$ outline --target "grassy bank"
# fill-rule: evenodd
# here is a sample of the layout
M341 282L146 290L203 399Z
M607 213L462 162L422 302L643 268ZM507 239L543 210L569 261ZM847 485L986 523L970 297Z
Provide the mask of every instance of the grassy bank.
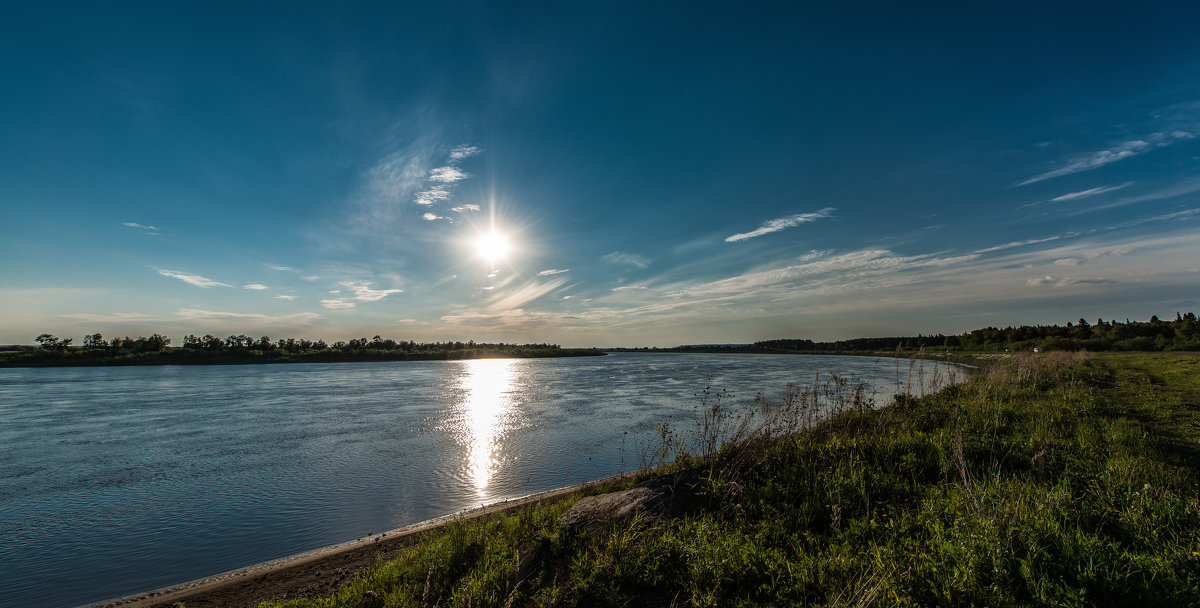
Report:
M500 518L454 523L388 563L378 563L331 597L265 602L261 606L483 606L970 605L1011 606L1198 605L1200 594L1200 357L1185 355L1117 355L1089 358L1054 352L1044 356L1017 356L980 372L971 381L922 398L901 398L884 410L864 407L853 387L835 385L794 391L783 403L762 403L755 425L739 426L712 407L694 434L663 429L659 454L695 471L678 479L671 509L646 510L630 518L569 527L560 517L578 497ZM709 457L693 455L722 433L742 438ZM814 425L816 406L832 403L843 411Z

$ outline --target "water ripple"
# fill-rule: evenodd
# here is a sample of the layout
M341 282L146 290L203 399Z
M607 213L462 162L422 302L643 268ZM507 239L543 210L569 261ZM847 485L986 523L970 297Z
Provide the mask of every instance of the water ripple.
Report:
M594 358L433 362L100 368L0 369L0 560L7 572L0 580L0 599L20 606L55 606L85 603L184 581L389 529L474 506L602 477L636 467L638 446L648 445L656 421L692 421L698 394L707 386L730 391L732 404L748 405L758 390L782 392L787 384L834 372L889 386L908 372L890 361L845 357L625 354Z

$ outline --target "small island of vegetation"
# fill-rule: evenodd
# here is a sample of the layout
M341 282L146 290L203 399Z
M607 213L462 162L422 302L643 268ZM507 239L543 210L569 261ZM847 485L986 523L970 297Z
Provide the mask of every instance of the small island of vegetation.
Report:
M603 351L592 349L567 349L555 344L519 344L463 342L457 341L422 343L406 340L385 339L377 335L370 340L362 338L328 344L324 340L255 338L245 335L232 335L223 339L210 334L204 336L186 335L182 347L172 347L170 338L156 333L148 337L104 339L100 333L84 336L82 347L71 346L74 340L41 333L35 340L39 346L11 346L0 349L0 367L229 364L433 360L453 360L487 358L518 358L604 355Z

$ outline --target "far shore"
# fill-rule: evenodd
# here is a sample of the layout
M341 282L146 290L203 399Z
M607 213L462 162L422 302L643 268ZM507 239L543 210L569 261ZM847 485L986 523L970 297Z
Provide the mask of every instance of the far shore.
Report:
M527 347L523 345L504 348L469 348L428 352L376 351L345 352L333 350L298 353L249 351L212 353L181 348L171 348L155 352L114 354L77 349L49 352L39 349L0 351L0 368L148 366L183 365L247 365L270 364L379 362L459 360L498 358L550 358L606 355L605 351L594 349L567 349L555 347Z

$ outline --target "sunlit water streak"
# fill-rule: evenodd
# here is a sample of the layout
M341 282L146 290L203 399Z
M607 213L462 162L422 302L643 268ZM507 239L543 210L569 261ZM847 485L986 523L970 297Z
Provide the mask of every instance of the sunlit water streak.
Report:
M466 445L468 464L465 468L481 498L486 498L488 484L497 463L496 457L500 442L513 424L515 399L512 394L515 360L506 359L468 361L462 364L467 370L461 377L466 395L459 414L452 419L458 428L455 433L461 445Z
M437 362L104 368L0 369L0 606L57 606L79 604L176 583L393 528L478 505L599 478L638 467L657 422L685 425L697 419L698 395L706 386L730 391L730 405L746 406L758 391L780 396L788 382L812 382L816 375L836 372L876 383L881 401L908 377L908 362L862 358L741 355L621 354L595 358Z

